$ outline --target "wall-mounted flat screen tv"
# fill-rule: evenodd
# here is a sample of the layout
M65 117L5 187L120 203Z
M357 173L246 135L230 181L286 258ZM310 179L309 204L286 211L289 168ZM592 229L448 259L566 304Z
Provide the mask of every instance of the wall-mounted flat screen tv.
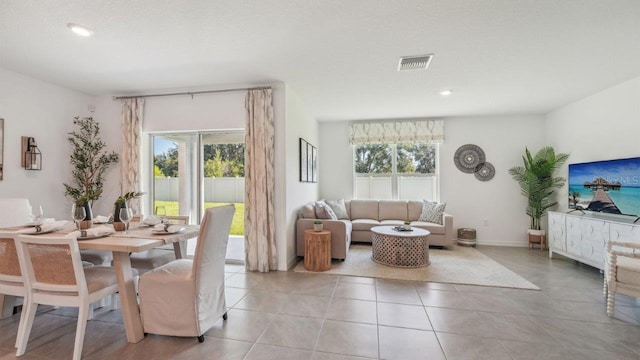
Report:
M569 191L569 208L607 213L640 216L640 157L572 164L569 165L568 185Z

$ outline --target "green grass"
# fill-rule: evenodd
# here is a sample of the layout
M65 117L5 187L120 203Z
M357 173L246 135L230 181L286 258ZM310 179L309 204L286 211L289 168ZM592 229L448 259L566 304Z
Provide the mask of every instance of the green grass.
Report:
M235 211L234 216L232 222L230 234L233 235L244 235L244 215L245 203L234 203L235 207ZM154 208L155 209L159 207L164 207L166 211L166 215L171 216L175 216L179 215L179 207L177 201L155 201ZM219 203L205 202L205 209L208 208L218 206L226 205L229 203Z

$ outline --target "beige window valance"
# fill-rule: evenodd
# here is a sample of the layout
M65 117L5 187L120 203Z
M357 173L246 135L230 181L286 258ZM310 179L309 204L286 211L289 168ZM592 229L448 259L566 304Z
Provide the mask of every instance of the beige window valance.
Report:
M444 142L444 120L406 120L404 121L379 121L355 122L351 124L350 131L350 144L386 144L409 143L440 143Z

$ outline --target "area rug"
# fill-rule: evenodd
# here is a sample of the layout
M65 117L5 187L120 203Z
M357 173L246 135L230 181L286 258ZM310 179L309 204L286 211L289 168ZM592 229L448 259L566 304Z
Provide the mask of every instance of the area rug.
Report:
M371 259L371 245L351 245L346 261L333 260L331 269L322 273L367 277L448 283L540 290L537 286L518 275L474 248L453 246L448 249L429 249L431 265L421 268L399 268L382 265L375 262ZM303 260L294 268L294 272L309 272L304 268Z

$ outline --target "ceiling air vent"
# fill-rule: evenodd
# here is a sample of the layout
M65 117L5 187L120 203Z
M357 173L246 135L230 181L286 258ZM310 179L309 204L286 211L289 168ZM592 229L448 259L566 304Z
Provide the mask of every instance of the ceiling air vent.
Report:
M413 70L423 70L427 68L434 54L427 54L429 55L413 56L401 57L399 61L398 67L398 71Z

